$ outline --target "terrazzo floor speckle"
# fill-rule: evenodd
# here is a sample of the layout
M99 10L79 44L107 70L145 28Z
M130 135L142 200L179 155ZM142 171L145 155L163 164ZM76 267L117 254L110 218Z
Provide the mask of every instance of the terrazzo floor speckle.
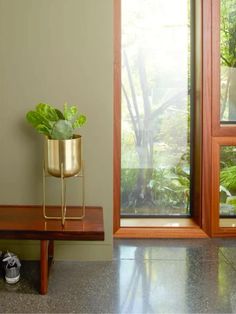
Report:
M44 296L38 295L39 280L38 275L40 265L36 262L23 262L21 281L15 285L9 285L4 282L2 273L0 276L0 313L137 313L236 313L236 239L208 239L180 240L154 239L152 240L114 240L114 256L112 262L55 262L50 273L49 287L48 294Z

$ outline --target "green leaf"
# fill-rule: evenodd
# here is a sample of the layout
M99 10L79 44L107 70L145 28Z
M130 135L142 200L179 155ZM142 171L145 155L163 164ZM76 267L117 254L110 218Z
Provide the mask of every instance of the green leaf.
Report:
M58 121L59 119L58 115L55 109L51 106L47 104L41 103L36 106L36 112L37 112L43 116L46 119L50 121Z
M36 130L41 134L48 135L46 136L50 137L50 130L44 125L40 124L36 126Z
M52 124L55 124L46 119L39 113L35 111L29 111L26 116L27 121L40 133L49 136L52 129Z
M74 122L72 125L73 129L74 129L78 128L82 126L86 123L87 119L86 116L82 115L80 115Z
M65 120L65 118L63 114L60 110L55 108L55 110L60 121L61 120Z
M38 113L34 111L29 111L26 115L26 117L27 121L35 127L39 124L41 123L40 117Z
M71 121L75 119L78 113L78 110L76 106L73 106L69 107L66 102L64 105L64 116L66 120Z
M43 116L38 112L34 111L29 111L26 116L27 121L35 127L40 124L44 125L48 128L50 129L51 127L51 125L49 121Z

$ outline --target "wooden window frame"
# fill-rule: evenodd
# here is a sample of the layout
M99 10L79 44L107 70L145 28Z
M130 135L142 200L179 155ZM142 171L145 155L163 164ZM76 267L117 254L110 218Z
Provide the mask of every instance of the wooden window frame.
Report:
M220 67L220 0L215 0L212 4L212 29L214 30L212 33L212 48L214 53L212 55L212 85L214 87L212 91L212 135L215 136L224 137L236 136L236 125L221 125L220 120L220 90L221 92L220 86L221 82Z
M212 164L212 215L213 219L212 228L212 234L216 237L232 237L236 236L236 232L235 228L231 227L220 227L220 223L219 225L220 219L219 211L220 195L219 191L220 181L220 148L223 146L236 146L236 139L232 137L214 137L212 143L212 157L213 155Z
M220 0L212 0L211 8L212 8L212 56L212 136L211 140L212 144L212 175L211 182L212 180L211 203L211 215L212 219L211 228L211 233L213 237L236 237L236 228L228 227L220 227L219 206L220 199L219 196L220 172L220 147L225 146L236 146L236 125L221 125L220 120L220 93L221 91L220 86L221 82L220 69Z
M193 197L197 199L194 219L198 227L155 227L151 228L143 227L136 228L132 227L120 227L120 187L121 165L121 51L121 0L113 0L114 8L114 145L113 176L114 210L113 231L115 237L132 238L198 238L207 237L212 235L212 217L211 204L212 200L211 195L212 184L211 177L211 122L212 114L211 109L212 93L211 89L212 85L211 77L212 43L212 34L211 30L212 24L212 0L202 0L195 2L201 17L195 22L199 24L200 34L198 34L198 50L196 58L195 67L196 74L199 78L195 88L195 99L196 107L194 127L194 146L196 147L193 159L195 173L193 180L197 187L194 191Z

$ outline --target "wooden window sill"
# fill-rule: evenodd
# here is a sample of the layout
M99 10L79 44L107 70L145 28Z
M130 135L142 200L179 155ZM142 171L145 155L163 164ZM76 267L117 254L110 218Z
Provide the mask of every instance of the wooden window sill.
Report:
M208 238L208 235L190 218L180 218L176 219L168 218L164 219L152 218L126 218L121 220L121 226L114 234L114 238Z

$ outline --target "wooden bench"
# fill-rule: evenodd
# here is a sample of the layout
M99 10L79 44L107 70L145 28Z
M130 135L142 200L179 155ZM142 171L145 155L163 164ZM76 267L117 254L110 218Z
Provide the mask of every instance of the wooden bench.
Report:
M6 205L0 207L0 239L17 239L40 240L40 294L46 294L48 289L48 283L49 267L53 258L54 250L54 240L62 240L97 241L104 240L103 211L101 207L86 207L86 212L84 220L66 220L64 227L61 225L61 221L51 220L44 220L41 206L4 206ZM77 216L81 208L69 207L67 209L68 216ZM49 207L47 211L49 215L60 215L60 207Z

